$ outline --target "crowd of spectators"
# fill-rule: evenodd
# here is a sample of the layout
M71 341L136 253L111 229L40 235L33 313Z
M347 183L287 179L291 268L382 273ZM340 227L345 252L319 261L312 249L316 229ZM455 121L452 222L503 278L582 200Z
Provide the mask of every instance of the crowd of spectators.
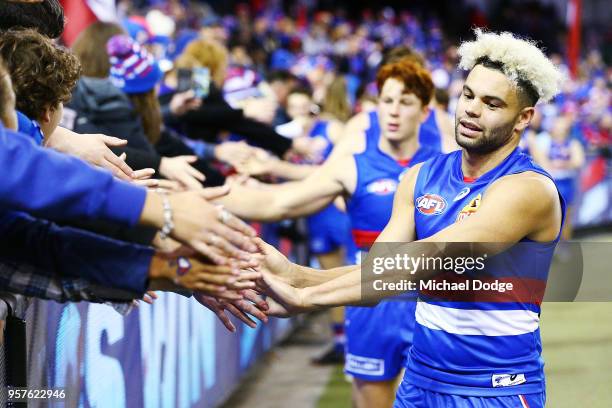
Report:
M445 2L437 8L416 2L404 9L384 8L360 10L357 15L341 2L335 6L322 2L268 2L264 8L260 3L224 2L225 6L216 6L226 14L217 14L211 6L200 3L164 2L135 8L132 1L122 5L126 26L134 37L151 43L159 58L173 61L195 37L214 41L225 48L221 54L227 66L224 89L227 100L235 99L238 87L247 96L246 87L264 79L279 70L285 70L307 81L313 88L315 101L322 106L326 88L338 74L345 77L349 100L354 111L361 110L360 101L377 95L372 81L385 53L392 48L400 46L409 47L424 56L437 87L448 91L450 95L449 109L452 113L454 103L460 91L463 77L457 66L456 47L460 39L469 35L470 28L479 24L495 30L510 30L535 39L544 44L555 61L570 78L563 39L564 27L556 9L551 5L534 2L518 7L504 3L487 15L472 5L478 2L458 2L457 10L463 10L468 16L458 14L453 20L446 15L454 10ZM605 60L605 32L597 38L588 30L578 76L567 81L563 94L553 102L557 109L542 108L551 117L561 110L574 109L578 112L577 123L585 142L599 144L601 138L609 137L609 96L610 70ZM456 29L459 20L464 23L461 30ZM545 19L548 23L544 34L542 23ZM522 12L526 18L512 18Z

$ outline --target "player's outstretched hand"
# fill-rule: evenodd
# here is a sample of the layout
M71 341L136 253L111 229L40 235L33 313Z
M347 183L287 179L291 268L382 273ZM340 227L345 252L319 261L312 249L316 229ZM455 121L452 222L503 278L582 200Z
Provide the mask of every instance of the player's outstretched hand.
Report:
M262 282L260 282L258 290L262 291L272 299L268 299L269 308L267 314L271 316L286 317L305 312L311 310L311 306L304 295L304 289L297 288L287 283L282 279L268 272L264 272Z
M258 246L263 257L263 260L259 269L262 273L262 278L257 283L257 291L263 294L270 296L268 300L269 308L266 313L271 316L286 317L299 313L304 312L308 310L308 306L306 301L303 297L303 290L294 286L299 281L299 277L292 264L289 260L274 247L266 243L261 238L256 238L255 241Z
M269 307L266 301L261 298L258 294L251 290L244 290L239 293L241 299L229 300L221 299L202 293L196 293L194 296L198 302L212 311L229 331L236 332L236 327L227 315L226 311L232 314L248 326L252 328L256 327L257 323L247 315L247 313L265 323L269 322L266 313Z
M256 243L263 258L260 264L260 270L275 276L285 282L290 284L294 284L297 277L295 270L294 272L293 264L281 253L274 247L268 244L260 238L256 237L253 241Z

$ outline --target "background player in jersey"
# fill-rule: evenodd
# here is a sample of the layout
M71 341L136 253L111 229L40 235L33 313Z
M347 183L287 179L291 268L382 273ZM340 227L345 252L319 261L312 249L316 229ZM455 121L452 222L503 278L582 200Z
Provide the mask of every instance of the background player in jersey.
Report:
M584 149L580 141L570 136L573 123L572 114L565 113L559 117L554 119L550 131L537 134L530 146L530 153L539 164L551 174L566 203L567 213L562 236L566 240L571 239L572 233L571 212L577 186L578 172L585 162L585 156Z
M494 270L502 277L511 272L531 273L533 284L541 285L545 282L548 267L562 228L565 206L550 176L517 149L521 134L531 121L537 100L550 100L558 92L562 76L537 47L508 33L498 34L477 32L477 41L464 43L460 49L461 67L470 71L457 107L456 118L456 139L462 150L438 157L410 169L402 181L396 194L391 220L379 237L377 242L406 242L410 241L504 243L532 242L533 256L539 257L540 270L513 262L506 263L504 270ZM417 305L415 334L405 376L396 396L395 407L544 407L545 387L539 328L540 298L504 303L482 303L433 302L425 296ZM273 248L263 244L268 270L294 282L293 287L271 274L265 274L270 293L280 302L272 307L271 312L281 314L338 305L371 301L385 296L385 292L373 292L363 298L363 283L359 267L344 267L322 273L291 264ZM407 279L416 275L396 274L394 279ZM431 200L437 200L436 211L429 211Z
M448 94L443 89L436 89L429 105L430 109L426 118L421 124L418 134L419 144L432 150L445 153L458 149L454 139L452 119L448 113ZM363 148L363 142L355 136L363 133L368 130L379 131L379 120L376 107L362 111L351 118L346 124L344 135L336 151L341 154L347 151L355 153L361 152ZM401 61L409 61L425 67L426 63L424 58L420 54L405 46L400 46L389 50L382 61L380 66ZM376 88L376 84L372 84L371 88ZM443 96L446 95L446 103Z
M393 196L402 176L411 166L435 156L435 152L419 146L417 137L420 124L428 116L428 105L433 93L433 84L429 73L419 65L409 62L402 61L384 66L378 72L377 81L380 92L377 115L380 119L380 126L367 132L365 150L358 154L347 153L333 156L313 174L305 180L259 190L236 186L222 202L229 209L244 218L266 221L311 214L341 196L347 197L347 208L355 240L360 249L367 250L389 220L393 203ZM411 343L414 324L414 302L389 301L372 308L350 308L347 312L346 328L347 340L347 354L346 371L354 377L354 399L359 407L388 407L392 404L397 378L403 367Z

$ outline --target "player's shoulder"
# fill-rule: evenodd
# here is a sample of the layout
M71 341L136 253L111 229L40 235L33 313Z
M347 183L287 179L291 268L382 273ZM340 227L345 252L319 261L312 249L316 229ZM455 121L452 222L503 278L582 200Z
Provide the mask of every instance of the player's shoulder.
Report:
M496 216L510 216L517 225L528 226L529 231L526 237L532 240L540 242L548 242L553 240L557 237L562 224L564 208L554 182L544 174L534 171L527 171L505 176L494 182L484 195L482 201L482 207L496 212Z
M487 191L487 195L491 196L495 195L501 200L515 199L521 201L526 208L531 208L535 210L544 210L559 202L559 197L557 189L551 178L537 171L525 171L519 173L507 175L496 180Z
M370 124L370 113L366 111L363 111L356 114L350 118L346 124L346 128L353 130L362 131L368 128Z
M408 169L404 174L401 179L399 185L398 190L407 191L413 191L415 187L417 178L425 162L420 163L416 164Z
M523 171L502 176L494 182L494 184L517 185L530 187L547 186L554 186L554 183L549 175L543 173L539 167Z
M353 132L349 132L345 126L342 137L338 141L335 145L331 155L351 155L358 154L364 151L366 147L366 135L365 131Z
M340 178L342 174L351 173L353 168L355 167L354 162L354 156L350 149L343 148L340 144L335 146L331 154L328 158L320 167L327 172L335 174Z

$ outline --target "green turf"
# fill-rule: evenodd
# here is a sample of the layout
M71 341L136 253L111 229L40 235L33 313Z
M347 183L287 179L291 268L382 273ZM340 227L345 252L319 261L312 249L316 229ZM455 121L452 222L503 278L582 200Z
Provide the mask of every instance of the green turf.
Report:
M612 408L612 303L543 303L541 326L543 342L543 353L547 378L547 406L564 408L564 407Z
M325 390L320 399L317 406L319 408L351 408L351 385L345 378L342 366L335 366Z
M547 407L560 408L612 408L612 303L543 303L541 326L547 382ZM318 408L350 408L350 385L345 379L341 367L336 367L318 404Z

